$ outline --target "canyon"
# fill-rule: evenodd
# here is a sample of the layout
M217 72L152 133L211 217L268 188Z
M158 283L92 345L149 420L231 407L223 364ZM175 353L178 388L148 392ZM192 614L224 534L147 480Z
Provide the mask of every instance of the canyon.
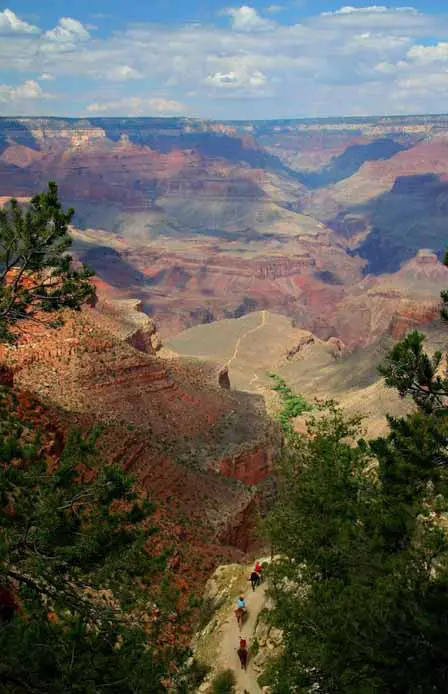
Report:
M252 310L270 310L287 316L322 339L335 336L352 348L369 344L390 327L389 319L383 319L384 275L394 276L390 302L400 306L411 322L431 320L437 303L440 271L434 263L434 284L417 297L407 284L400 285L400 268L424 248L441 257L446 240L446 216L448 193L448 117L440 116L335 119L291 121L215 122L182 118L0 119L0 195L3 202L13 195L24 199L44 188L48 180L57 180L63 201L76 209L73 232L75 256L95 268L99 295L111 299L139 299L145 312L156 320L163 339L199 324L242 315ZM395 326L407 322L396 315ZM353 309L363 320L352 320ZM382 317L376 321L377 306Z
M14 196L24 203L56 179L64 205L75 207L72 256L94 268L98 302L79 313L66 313L64 327L57 332L29 323L16 346L1 346L0 377L13 386L30 415L33 410L62 439L73 426L86 432L101 424L100 450L106 460L122 463L156 503L161 547L176 546L172 580L182 588L181 607L191 593L200 595L206 580L218 564L239 561L254 547L254 521L271 493L270 476L282 444L280 429L270 415L279 408L268 373L274 372L309 399L335 397L348 412L365 414L370 436L384 432L386 413L401 414L408 406L379 382L376 367L388 346L415 327L426 329L433 348L441 346L437 327L441 289L448 286L448 270L440 261L447 242L448 180L448 116L213 123L205 120L152 118L108 119L17 118L0 120L0 205Z

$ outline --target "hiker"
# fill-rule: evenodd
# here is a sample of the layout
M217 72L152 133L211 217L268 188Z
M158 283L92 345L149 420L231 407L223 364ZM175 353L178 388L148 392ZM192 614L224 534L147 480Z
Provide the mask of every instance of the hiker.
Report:
M247 644L245 639L240 639L240 643L239 647L237 651L240 661L242 670L246 670L247 668L248 656Z
M258 574L259 578L259 583L261 583L263 579L262 572L262 567L259 561L257 561L255 567L255 572Z
M255 591L255 588L260 584L261 580L260 576L257 572L256 570L253 570L250 575L249 579L251 583L252 587L252 590Z

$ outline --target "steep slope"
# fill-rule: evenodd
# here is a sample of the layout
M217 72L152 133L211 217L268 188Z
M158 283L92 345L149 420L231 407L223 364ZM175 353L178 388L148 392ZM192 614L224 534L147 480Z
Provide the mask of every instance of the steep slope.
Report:
M254 492L241 483L256 484L264 481L269 474L276 451L278 435L266 416L262 399L220 389L214 365L190 364L172 360L166 362L132 348L101 326L110 327L110 317L105 318L92 308L77 316L71 316L59 332L35 330L16 348L3 348L3 361L13 373L15 387L34 393L57 413L55 417L65 425L79 424L84 429L98 423L104 427L101 443L110 458L121 461L125 468L133 471L156 501L168 505L172 518L196 523L200 537L210 540L233 538L246 510L254 503ZM235 538L243 550L248 540L247 532Z
M305 205L308 212L324 220L345 239L348 246L358 255L367 261L366 272L382 273L395 271L421 248L429 248L438 253L442 251L447 239L445 222L448 205L448 139L444 133L423 141L383 162L371 162L362 166L358 173L339 183L313 195Z

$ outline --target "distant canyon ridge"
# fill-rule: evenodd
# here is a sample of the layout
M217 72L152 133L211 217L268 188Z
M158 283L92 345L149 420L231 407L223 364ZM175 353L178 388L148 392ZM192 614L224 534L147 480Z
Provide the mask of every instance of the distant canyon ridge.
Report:
M410 327L430 322L437 316L440 289L448 284L447 271L439 260L448 241L448 116L402 117L280 121L214 122L190 119L134 118L86 119L34 118L0 119L0 198L3 203L12 196L25 199L46 187L48 180L57 180L64 204L75 207L74 254L95 268L100 298L141 299L144 310L157 321L162 337L169 338L195 325L267 310L289 317L297 328L308 330L323 340L337 338L347 347L368 346L386 333L398 338Z

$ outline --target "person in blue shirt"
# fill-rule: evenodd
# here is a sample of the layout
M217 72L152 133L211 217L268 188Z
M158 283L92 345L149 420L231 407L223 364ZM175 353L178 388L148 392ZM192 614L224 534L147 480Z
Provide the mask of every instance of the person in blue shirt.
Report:
M237 602L237 608L246 609L246 602L244 596L241 595L238 599Z

